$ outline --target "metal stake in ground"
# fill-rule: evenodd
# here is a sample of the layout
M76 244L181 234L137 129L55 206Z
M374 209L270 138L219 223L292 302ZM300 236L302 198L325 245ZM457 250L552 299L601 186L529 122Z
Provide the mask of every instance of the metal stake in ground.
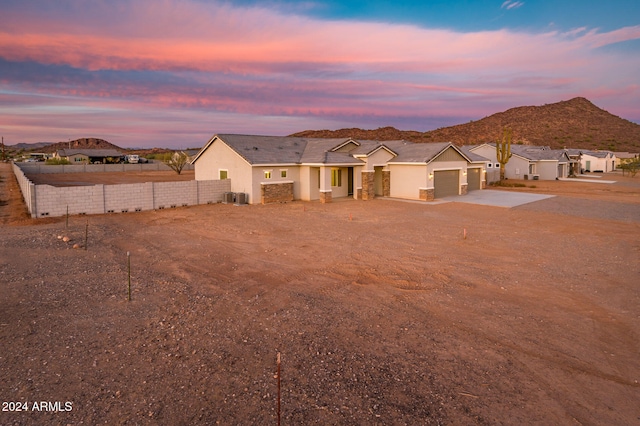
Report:
M85 230L85 238L84 247L85 251L87 250L88 234L88 218L87 220Z
M280 426L281 412L281 381L280 376L281 376L280 372L281 358L279 351L277 354L277 370L276 374L277 384L277 422L278 426Z
M131 301L131 266L130 257L130 253L128 250L127 254L128 268L128 301Z

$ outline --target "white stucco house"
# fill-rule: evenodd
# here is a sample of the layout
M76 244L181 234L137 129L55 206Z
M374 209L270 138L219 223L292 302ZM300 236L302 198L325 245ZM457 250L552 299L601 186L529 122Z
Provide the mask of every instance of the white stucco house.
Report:
M196 180L231 179L231 192L244 193L251 204L301 200L329 202L334 198L347 197L366 200L379 196L428 201L450 195L465 195L468 191L483 189L486 184L485 173L487 160L473 153L464 151L450 143L415 143L404 141L377 141L355 140L350 138L332 139L222 134L212 137L193 160Z
M583 150L581 153L581 169L585 172L610 172L615 171L616 165L616 157L614 153L610 151L589 151Z
M567 177L571 172L571 167L572 161L565 150L553 150L548 147L540 146L518 145L512 143L511 148L512 156L507 163L505 167L505 177L508 179L530 179L551 180ZM495 143L484 143L486 144L468 147L469 151L486 158L489 160L487 168L488 182L493 182L499 180L499 170L500 166L497 160L496 149Z

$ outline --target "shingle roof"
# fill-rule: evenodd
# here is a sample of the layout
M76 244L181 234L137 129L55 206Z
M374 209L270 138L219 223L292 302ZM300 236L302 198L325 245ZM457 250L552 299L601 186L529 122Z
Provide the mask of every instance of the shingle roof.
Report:
M447 148L454 145L448 142L444 142L440 143L418 143L402 145L397 145L395 148L399 155L389 162L392 163L428 163Z
M359 164L363 162L353 156L362 155L368 156L379 149L387 149L396 156L389 162L428 163L446 149L452 147L457 150L469 161L487 161L483 157L455 147L450 142L434 143L415 143L401 140L389 141L353 140L349 138L328 139L227 134L220 134L213 137L196 157L195 162L207 148L217 138L230 147L250 164L254 165L267 164ZM356 146L348 152L342 151L332 151L350 141L355 142Z
M61 149L56 152L60 157L64 157L76 155L80 154L85 155L89 157L118 157L123 155L122 153L114 149Z
M462 146L458 148L473 162L486 162L490 161L490 160L471 151L471 149L475 146Z

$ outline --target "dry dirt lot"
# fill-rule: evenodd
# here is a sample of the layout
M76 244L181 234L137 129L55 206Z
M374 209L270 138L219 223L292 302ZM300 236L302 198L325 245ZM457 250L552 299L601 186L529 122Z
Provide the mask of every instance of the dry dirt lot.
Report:
M580 424L640 424L640 180L611 175L614 185L567 182L535 182L536 188L516 189L559 196L511 209L456 203L432 205L385 200L287 203L263 206L210 205L139 213L71 217L67 228L65 219L26 219L16 183L7 165L0 165L0 392L1 401L28 403L29 412L0 412L0 425L86 424L277 424L276 354L281 353L281 417L283 425L321 424ZM132 301L127 301L127 251L131 254ZM43 400L60 411L34 411ZM73 243L83 245L87 228L88 247L72 250Z

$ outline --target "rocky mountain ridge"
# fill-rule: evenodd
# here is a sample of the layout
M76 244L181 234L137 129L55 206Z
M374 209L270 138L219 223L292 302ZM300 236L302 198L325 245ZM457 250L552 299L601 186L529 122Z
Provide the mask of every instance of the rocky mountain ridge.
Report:
M457 145L470 145L494 141L501 136L503 127L510 127L513 132L513 143L548 146L555 149L566 148L579 148L583 149L640 152L640 125L614 115L596 106L585 98L579 97L570 100L541 106L526 106L518 107L467 123L425 132L399 130L392 127L385 127L373 130L351 129L308 131L296 133L290 136L331 138L352 137L356 139L385 140L403 139L418 142L452 142Z

